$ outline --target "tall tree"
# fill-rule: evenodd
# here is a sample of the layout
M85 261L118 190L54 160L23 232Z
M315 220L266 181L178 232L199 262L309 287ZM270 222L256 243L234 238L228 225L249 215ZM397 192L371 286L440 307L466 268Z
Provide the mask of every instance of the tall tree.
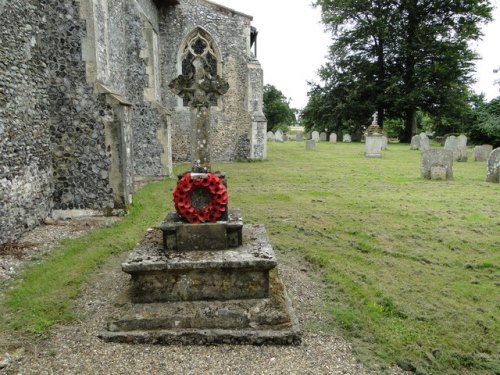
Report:
M355 1L335 0L316 0L315 5L321 8L323 21L327 28L332 31L335 40L331 47L330 64L336 71L349 72L348 78L357 90L352 97L365 96L365 103L376 108L382 123L385 115L404 119L405 125L401 140L409 140L412 134L416 133L416 114L419 109L434 115L462 99L464 95L456 95L456 91L464 91L471 80L475 56L468 43L481 37L480 24L491 19L491 5L489 0L359 0Z
M272 85L268 84L264 86L263 101L264 107L263 111L267 119L267 126L268 130L276 130L281 126L286 127L295 123L295 110L289 107L289 101L279 89Z

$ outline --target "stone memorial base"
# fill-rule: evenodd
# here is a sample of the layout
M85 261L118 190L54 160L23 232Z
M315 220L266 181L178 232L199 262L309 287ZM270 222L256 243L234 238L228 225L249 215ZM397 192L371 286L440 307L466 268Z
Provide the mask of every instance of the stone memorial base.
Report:
M201 249L186 251L165 251L163 240L165 227L151 229L122 265L123 271L131 274L131 284L116 303L119 310L118 317L109 322L106 330L99 335L106 341L134 343L177 344L263 344L296 345L300 343L300 331L289 300L277 273L275 256L263 225L243 225L242 245L221 250Z

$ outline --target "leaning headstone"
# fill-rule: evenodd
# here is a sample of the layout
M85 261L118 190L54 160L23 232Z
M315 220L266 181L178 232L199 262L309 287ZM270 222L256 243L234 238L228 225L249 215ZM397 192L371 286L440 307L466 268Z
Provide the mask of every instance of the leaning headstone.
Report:
M282 129L278 129L275 134L275 141L278 142L284 142L284 135L282 131L280 130Z
M318 131L313 131L312 134L312 140L316 141L314 142L319 142L320 140L320 136Z
M295 140L298 141L303 141L303 134L301 133L297 133L295 137Z
M473 152L474 161L478 161L482 162L487 161L489 155L493 149L493 145L484 144L486 145L479 145L474 147Z
M490 154L488 158L487 165L487 173L486 182L500 183L500 147L495 149L490 153Z
M306 150L315 150L316 148L316 142L313 140L307 140L306 143L305 148L306 146Z
M419 135L414 135L411 140L410 150L418 150L420 147L420 143L421 139Z
M272 131L268 131L267 134L267 140L274 140L275 136L273 132Z
M419 135L420 139L420 144L419 148L421 151L425 151L429 149L430 149L430 144L428 136L423 132Z
M437 148L436 148L434 149L430 149L422 152L421 159L421 177L426 179L441 180L453 180L453 151Z
M352 142L351 136L348 134L344 134L343 137L343 141L344 143L348 143Z
M456 160L459 162L466 162L468 158L467 155L467 137L463 134L457 137L457 150L458 156Z
M337 143L337 134L335 133L331 133L329 139L330 143Z
M323 133L320 133L319 138L320 141L327 141L327 134L325 132L321 132Z

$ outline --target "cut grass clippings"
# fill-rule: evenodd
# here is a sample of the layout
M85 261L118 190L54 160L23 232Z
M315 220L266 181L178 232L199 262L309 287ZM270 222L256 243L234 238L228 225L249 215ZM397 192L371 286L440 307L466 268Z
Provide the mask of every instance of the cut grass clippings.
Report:
M305 328L309 330L341 330L353 344L353 352L366 364L397 364L402 368L422 374L500 374L499 336L500 240L500 185L485 182L485 164L471 161L454 164L454 181L426 181L419 178L420 153L403 144L391 144L381 159L363 158L364 144L319 143L315 151L306 151L303 142L273 143L268 144L268 161L260 163L215 163L213 170L221 169L227 174L230 206L240 208L246 223L263 223L280 258L291 252L307 259L316 266L324 281L324 308L329 321L309 323ZM10 312L9 325L3 318L2 327L40 331L54 323L74 318L78 314L71 309L72 301L91 272L112 253L130 250L148 227L158 224L172 206L170 193L175 180L149 185L134 196L134 204L129 215L113 227L95 230L80 239L67 241L41 263L30 267L7 292L4 304ZM179 173L188 167L184 165L176 168Z

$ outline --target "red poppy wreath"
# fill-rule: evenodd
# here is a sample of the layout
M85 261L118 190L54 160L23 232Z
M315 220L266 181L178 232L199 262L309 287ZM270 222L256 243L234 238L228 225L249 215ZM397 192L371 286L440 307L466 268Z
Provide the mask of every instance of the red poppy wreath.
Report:
M216 222L226 210L228 199L227 189L222 179L216 175L211 173L190 175L192 173L186 173L183 177L179 179L176 187L173 193L174 201L174 205L178 214L192 224L197 224L205 222ZM201 195L207 197L208 202L201 204L193 204L193 195L197 196Z

